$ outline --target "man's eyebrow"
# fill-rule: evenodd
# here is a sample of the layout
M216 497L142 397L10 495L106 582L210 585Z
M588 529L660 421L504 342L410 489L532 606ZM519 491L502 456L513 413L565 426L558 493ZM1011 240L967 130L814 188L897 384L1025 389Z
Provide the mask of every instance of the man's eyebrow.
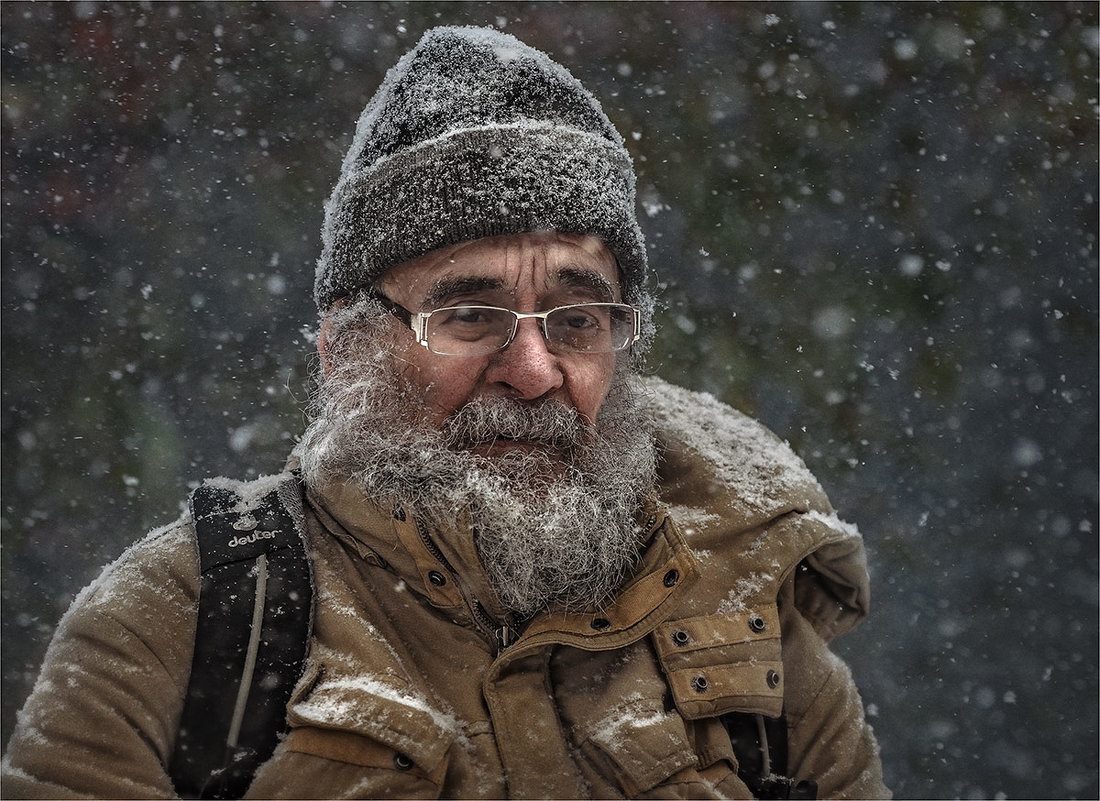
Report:
M614 286L602 275L592 270L579 267L565 267L557 271L558 282L568 287L589 290L595 297L604 302L613 302L615 298Z
M466 295L489 291L498 291L504 288L503 280L496 278L473 276L466 277L449 277L443 278L433 284L423 301L422 308L440 308L453 299Z
M441 308L453 300L464 296L484 292L501 291L505 289L505 283L502 279L483 276L451 276L442 278L433 284L427 293L421 305L421 309L430 309ZM577 266L560 268L555 275L558 284L567 288L587 290L593 297L603 302L613 302L615 297L614 287L604 276L592 270Z

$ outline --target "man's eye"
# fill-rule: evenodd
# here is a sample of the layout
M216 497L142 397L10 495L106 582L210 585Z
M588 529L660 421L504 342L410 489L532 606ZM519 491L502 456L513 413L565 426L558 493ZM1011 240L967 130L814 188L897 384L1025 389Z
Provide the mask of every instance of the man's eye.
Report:
M599 327L599 322L591 315L584 313L572 313L565 320L565 324L569 327L575 329L582 329Z
M473 307L458 307L446 310L444 315L442 315L444 324L462 324L466 325L483 324L489 321L489 319L485 309Z
M566 328L576 331L593 331L607 328L610 322L607 313L600 307L592 307L588 308L572 308L564 309L556 315L556 319L550 320L553 326Z

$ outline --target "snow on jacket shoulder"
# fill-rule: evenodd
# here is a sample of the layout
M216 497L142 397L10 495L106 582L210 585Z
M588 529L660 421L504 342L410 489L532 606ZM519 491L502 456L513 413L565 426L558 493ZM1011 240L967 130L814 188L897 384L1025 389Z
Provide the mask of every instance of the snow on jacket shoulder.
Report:
M796 583L798 608L827 641L854 628L869 612L870 590L863 541L856 528L838 518L818 482L791 448L758 422L705 394L682 389L654 377L640 381L649 414L655 422L662 455L659 482L661 499L684 529L692 546L705 554L732 554L742 566L749 555L768 561L758 569L780 570L772 583L781 582L793 568L803 563L804 570ZM734 568L737 579L723 608L739 605L738 595L752 590L744 568ZM772 521L784 521L800 533L760 536L761 528ZM745 540L755 532L756 541Z

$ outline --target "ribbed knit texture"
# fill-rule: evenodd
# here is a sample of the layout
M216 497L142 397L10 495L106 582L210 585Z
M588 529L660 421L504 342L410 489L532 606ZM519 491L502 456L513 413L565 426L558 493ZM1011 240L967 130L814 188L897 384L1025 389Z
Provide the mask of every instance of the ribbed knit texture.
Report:
M595 235L603 239L621 264L624 298L647 306L644 284L647 267L644 240L635 215L635 178L631 160L620 137L595 99L567 70L512 36L491 29L445 27L432 29L392 68L362 114L337 185L327 205L315 286L315 300L323 312L337 299L373 282L395 265L447 245L488 236L546 230Z

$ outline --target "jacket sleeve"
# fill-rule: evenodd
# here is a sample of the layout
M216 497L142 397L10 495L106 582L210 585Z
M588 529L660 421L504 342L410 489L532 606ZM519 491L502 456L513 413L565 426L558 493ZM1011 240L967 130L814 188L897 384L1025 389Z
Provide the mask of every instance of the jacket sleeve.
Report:
M3 798L163 798L176 796L166 770L189 676L197 616L198 558L191 527L179 523L149 535L129 550L78 596L56 630L35 688L19 716L2 768Z
M787 690L785 702L789 734L788 768L791 775L800 780L815 780L818 784L818 798L859 798L884 799L892 796L883 782L880 754L872 729L866 720L863 705L850 670L791 603L782 603L783 658Z

